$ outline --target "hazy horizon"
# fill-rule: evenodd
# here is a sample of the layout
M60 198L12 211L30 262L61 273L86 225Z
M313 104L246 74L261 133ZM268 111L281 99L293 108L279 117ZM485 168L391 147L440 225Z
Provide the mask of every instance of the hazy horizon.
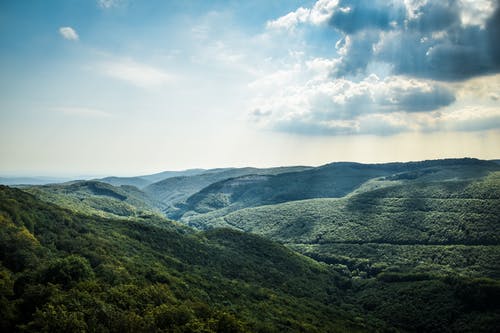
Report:
M490 160L500 156L500 9L495 0L420 1L377 1L362 3L350 0L288 1L184 1L180 2L115 0L73 2L55 0L48 2L1 1L0 6L0 72L0 175L12 177L73 177L133 176L196 168L243 167L265 167L299 165L315 166L338 161L373 163L468 157Z
M472 156L457 156L453 157L445 157L417 160L401 160L379 161L375 162L365 161L341 160L317 164L292 164L270 165L228 165L209 167L192 167L181 169L165 169L133 173L88 173L90 174L75 172L77 173L67 173L63 172L50 174L36 173L1 173L0 178L29 178L69 180L89 179L111 177L138 177L151 175L166 172L178 172L197 169L208 170L231 168L243 168L247 167L252 168L268 168L291 167L299 166L310 167L317 167L333 163L350 163L373 164L400 163L417 162L427 160L454 159L469 158L490 161L499 161L500 158L483 159Z

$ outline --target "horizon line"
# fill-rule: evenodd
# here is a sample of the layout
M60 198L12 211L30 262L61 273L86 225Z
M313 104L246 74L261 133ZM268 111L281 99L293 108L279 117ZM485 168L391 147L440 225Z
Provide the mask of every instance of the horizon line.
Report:
M122 173L112 174L101 172L84 172L64 173L66 172L52 173L37 172L29 173L18 173L12 172L0 173L0 178L5 178L9 179L18 178L27 178L53 180L86 180L110 177L128 178L143 177L157 174L165 172L182 172L192 170L200 170L207 171L219 169L229 169L246 168L267 169L285 167L319 167L335 163L340 163L375 164L406 163L441 160L466 159L472 159L484 161L499 161L500 157L489 159L484 159L468 156L462 157L453 157L433 158L417 160L398 160L370 162L349 160L341 160L318 164L301 164L279 165L264 166L250 165L222 166L214 167L192 167L176 169L165 169L158 171L147 172L149 171L139 172L134 174L130 173Z

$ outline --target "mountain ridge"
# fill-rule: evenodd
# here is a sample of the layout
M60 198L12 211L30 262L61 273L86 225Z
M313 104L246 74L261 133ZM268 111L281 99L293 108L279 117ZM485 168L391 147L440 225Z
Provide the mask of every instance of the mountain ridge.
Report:
M355 190L364 183L374 178L387 177L382 180L414 180L418 178L426 181L459 178L463 179L483 177L492 171L500 170L499 165L491 162L467 158L462 159L449 159L404 163L366 164L347 162L336 162L298 172L285 173L267 177L254 182L240 182L238 177L226 179L211 184L187 198L185 203L178 204L179 211L170 217L181 219L184 214L191 215L224 209L235 210L251 206L265 205L298 200L327 197L342 197Z
M492 162L469 159L448 160L374 165L341 162L303 170L282 168L255 173L255 169L219 169L203 174L166 179L171 194L177 192L187 200L171 201L171 207L145 191L130 185L115 186L95 180L43 186L23 186L20 190L0 186L0 326L3 331L124 331L283 332L389 331L396 332L452 332L459 331L492 332L500 325L500 165ZM182 220L174 222L163 216L181 211ZM179 179L192 187L174 188ZM201 189L200 177L210 184Z

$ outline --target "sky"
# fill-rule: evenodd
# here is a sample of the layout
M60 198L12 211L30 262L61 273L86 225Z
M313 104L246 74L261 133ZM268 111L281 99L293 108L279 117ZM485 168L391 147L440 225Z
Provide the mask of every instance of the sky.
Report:
M0 6L0 176L140 175L167 170L240 166L319 165L335 161L380 162L420 160L453 157L500 158L500 10L497 0L389 0L247 1L31 0L2 0Z

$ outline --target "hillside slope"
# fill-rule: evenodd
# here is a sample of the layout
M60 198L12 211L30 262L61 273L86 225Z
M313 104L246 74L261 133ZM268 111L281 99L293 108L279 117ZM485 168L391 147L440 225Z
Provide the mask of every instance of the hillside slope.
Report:
M367 332L381 331L404 332L491 332L498 326L500 317L498 300L500 285L497 281L485 279L469 279L451 274L433 277L427 274L389 271L380 273L374 278L351 278L339 264L329 265L321 264L296 254L282 246L259 237L225 229L198 233L160 218L120 220L77 214L40 201L21 190L0 187L0 324L1 331L102 332Z
M172 177L150 185L143 189L149 196L159 201L167 207L164 212L168 216L172 218L177 218L179 209L175 207L176 204L181 203L190 196L208 186L219 181L227 179L251 174L268 175L272 175L289 172L300 171L309 169L309 167L296 166L298 167L280 167L264 169L252 168L240 168L218 169L212 169L200 174L190 176Z
M293 249L325 262L343 264L349 263L352 269L357 258L366 265L383 264L387 266L408 264L413 267L432 263L437 269L446 271L449 266L467 275L500 278L500 172L494 172L483 179L466 181L419 182L381 188L338 199L315 199L243 209L221 217L209 218L215 214L200 215L190 221L191 225L201 228L224 226L262 235L289 245Z
M24 190L47 202L53 203L76 212L101 216L105 217L124 218L137 217L151 215L162 215L160 210L161 204L152 199L136 187L123 185L119 187L113 186L106 183L94 181L76 181L67 183L50 185L25 187Z
M233 178L214 183L189 197L184 204L178 204L179 211L176 217L189 221L194 216L221 210L217 216L222 216L232 211L244 208L315 198L340 198L352 192L370 180L377 180L377 187L384 182L383 186L398 184L406 182L418 182L425 183L437 181L477 179L485 176L491 172L500 170L500 166L492 162L473 159L449 159L443 160L403 163L373 164L345 163L334 163L312 169L275 175L251 175Z
M68 331L155 332L164 331L229 332L260 331L366 331L385 324L373 318L373 323L353 319L355 315L339 308L340 292L337 286L342 278L325 266L298 255L279 245L258 237L228 230L215 230L202 235L160 219L114 220L75 214L38 200L32 196L19 190L0 187L0 307L1 313L0 326L4 332L16 330L61 332Z
M123 185L134 186L140 189L142 189L148 185L166 179L174 177L191 176L206 172L206 170L202 169L188 169L190 170L178 171L166 171L154 174L132 177L120 177L112 176L99 179L96 179L96 181L107 183L114 186L121 186Z

